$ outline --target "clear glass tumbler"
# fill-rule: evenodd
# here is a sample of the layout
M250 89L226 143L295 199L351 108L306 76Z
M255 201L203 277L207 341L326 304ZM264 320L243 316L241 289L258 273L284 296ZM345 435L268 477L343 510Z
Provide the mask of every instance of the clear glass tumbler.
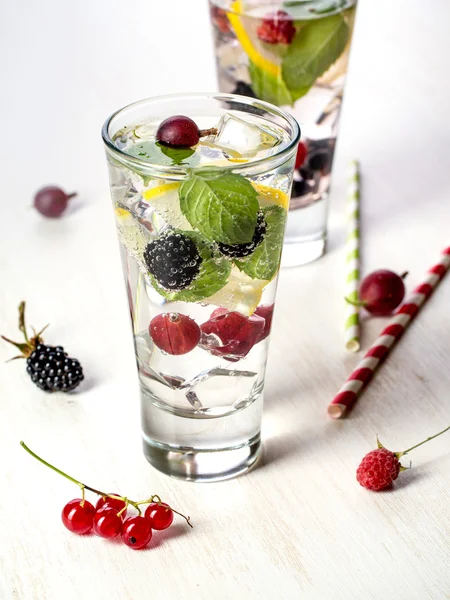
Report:
M110 185L132 322L141 393L143 442L146 458L156 468L172 476L195 481L225 479L247 470L259 456L265 369L282 246L300 127L292 116L266 102L225 94L202 94L159 97L138 102L116 112L106 121L102 132L109 167ZM191 147L174 147L156 139L159 126L167 117L183 114L194 120L200 141Z
M291 112L297 119L302 129L302 138L297 154L290 210L287 224L282 266L293 266L307 263L321 256L325 252L330 177L355 16L356 0L209 0L214 39L219 87L220 91L240 94L270 102Z

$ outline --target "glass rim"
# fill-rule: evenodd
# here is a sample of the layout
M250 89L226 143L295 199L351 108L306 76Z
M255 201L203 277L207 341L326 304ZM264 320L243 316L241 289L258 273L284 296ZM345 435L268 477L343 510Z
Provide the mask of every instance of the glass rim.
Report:
M135 165L145 171L153 170L160 173L175 174L184 174L195 171L195 167L182 167L174 165L163 165L133 156L122 150L115 145L109 133L109 128L114 118L128 109L150 102L161 102L185 98L192 100L196 99L203 100L231 101L239 104L261 109L282 119L292 127L292 136L288 143L277 152L266 157L244 163L235 163L228 165L216 165L219 170L237 172L262 167L273 162L279 162L280 158L287 157L297 146L300 139L300 127L296 119L288 112L270 103L255 98L218 92L205 92L203 93L183 93L154 96L131 103L117 110L107 118L102 127L102 138L107 150L120 161L130 165Z
M210 0L210 5L219 7L226 12L240 17L249 17L261 20L265 17L251 15L245 8L242 8L242 1L239 1L239 10L238 10L232 6L236 4L236 1L232 1L229 7L225 8L215 3L214 0ZM330 16L342 12L348 8L357 4L357 0L349 0L349 5L344 8L331 11L325 15L316 15L313 20L317 20L321 18ZM278 8L282 7L284 3L282 0L278 0L278 5L274 6L273 0L266 3L262 1L256 3L251 8L259 6L267 6L268 9ZM283 19L292 17L288 16L283 18Z

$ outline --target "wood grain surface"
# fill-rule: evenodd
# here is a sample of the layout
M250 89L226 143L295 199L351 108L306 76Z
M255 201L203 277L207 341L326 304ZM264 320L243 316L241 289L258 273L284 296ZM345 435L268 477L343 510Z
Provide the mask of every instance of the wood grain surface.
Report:
M16 333L16 307L21 299L29 300L29 321L37 326L50 322L47 343L62 344L83 363L87 376L83 390L69 398L43 394L31 384L21 361L5 364L12 350L0 343L0 600L279 600L442 600L450 598L450 436L440 438L411 455L413 469L401 474L394 490L373 495L357 485L354 472L362 456L374 446L376 432L388 447L398 451L450 424L450 276L445 280L386 362L347 420L331 422L325 408L359 358L344 351L343 322L345 167L349 158L359 158L362 171L363 272L382 267L409 272L408 285L411 290L448 241L450 220L450 84L448 74L450 5L445 0L434 0L432 8L420 0L361 0L335 168L328 254L316 264L282 271L267 376L264 422L264 458L250 474L224 483L197 485L171 480L149 467L141 452L137 379L100 134L101 124L112 111L132 101L161 93L208 90L216 87L207 8L204 0L132 0L24 1L4 0L0 7L0 115L2 120L0 219L0 332L13 338ZM141 553L95 537L74 537L62 527L59 514L65 502L79 495L76 487L32 460L19 446L19 439L90 485L140 498L155 492L192 517L193 531L180 521ZM58 222L44 220L29 207L36 188L53 182L80 193L68 214ZM362 347L367 349L386 320L363 320Z

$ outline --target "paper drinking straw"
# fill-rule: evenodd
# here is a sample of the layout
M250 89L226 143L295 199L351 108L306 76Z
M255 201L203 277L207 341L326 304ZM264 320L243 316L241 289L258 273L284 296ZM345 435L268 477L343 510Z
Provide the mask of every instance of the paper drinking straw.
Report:
M350 163L349 169L348 192L346 206L347 220L346 261L346 280L345 297L354 302L358 302L359 276L360 241L359 220L360 188L359 163L355 160ZM345 335L345 345L346 349L353 352L357 352L360 348L359 331L359 307L346 302Z
M364 356L328 407L328 413L331 418L337 419L342 417L352 408L363 388L369 383L381 362L387 357L391 349L407 328L410 322L415 318L419 311L450 267L450 245L442 253L440 260L428 272L424 280L414 291L410 298L400 306L396 313Z

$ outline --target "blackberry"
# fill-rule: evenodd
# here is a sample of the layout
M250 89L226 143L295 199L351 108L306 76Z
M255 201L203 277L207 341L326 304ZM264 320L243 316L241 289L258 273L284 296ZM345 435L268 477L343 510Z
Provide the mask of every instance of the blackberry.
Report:
M243 258L253 253L256 248L260 245L264 238L266 232L267 226L262 212L259 212L257 216L257 223L253 237L251 242L244 244L239 244L231 245L220 243L217 244L219 251L224 255L231 258Z
M149 271L164 289L177 291L185 289L192 283L199 273L202 260L194 240L180 232L173 232L164 235L148 244L144 252L144 259Z
M232 93L238 95L247 96L252 98L256 98L256 95L251 87L246 83L242 81L237 81L236 86Z
M27 370L33 382L42 390L48 392L60 391L67 392L75 389L84 378L82 368L78 360L69 357L61 346L54 347L42 344L38 344L35 349L27 359Z
M60 391L68 392L76 388L84 378L83 371L79 361L69 357L61 346L54 347L45 345L41 336L46 326L37 334L33 328L34 336L29 339L25 322L25 302L21 302L19 306L19 328L25 338L25 342L15 342L3 336L2 339L15 346L21 354L13 358L27 358L27 371L34 383L42 390L48 392Z

